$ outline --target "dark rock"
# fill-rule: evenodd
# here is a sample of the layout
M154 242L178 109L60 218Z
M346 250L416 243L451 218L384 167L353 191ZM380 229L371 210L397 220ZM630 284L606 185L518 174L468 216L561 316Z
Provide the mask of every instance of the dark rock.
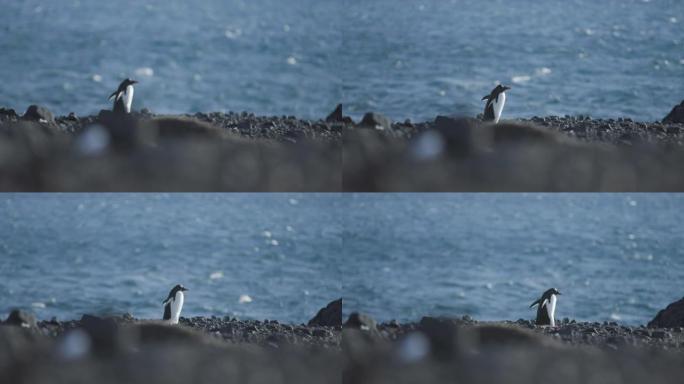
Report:
M670 112L662 121L664 123L684 123L684 99L680 104L675 106Z
M0 108L0 118L7 118L14 119L18 118L18 115L17 115L15 110L13 109Z
M342 298L331 302L325 307L319 310L317 314L308 322L308 326L327 326L340 327L342 324Z
M30 105L27 109L24 115L23 114L23 119L36 121L41 122L50 123L54 123L54 117L52 113L46 108L42 106L34 105Z
M342 104L338 104L333 112L330 113L325 119L326 122L342 122L343 120Z
M658 312L654 319L648 323L648 328L675 328L684 326L684 298L680 299L680 300L670 304L664 309Z
M361 122L359 123L359 127L372 128L383 130L387 130L391 129L391 120L388 118L378 113L368 112L364 116Z
M12 310L8 317L3 324L10 325L22 327L27 328L35 328L37 323L34 315L25 311L16 309Z

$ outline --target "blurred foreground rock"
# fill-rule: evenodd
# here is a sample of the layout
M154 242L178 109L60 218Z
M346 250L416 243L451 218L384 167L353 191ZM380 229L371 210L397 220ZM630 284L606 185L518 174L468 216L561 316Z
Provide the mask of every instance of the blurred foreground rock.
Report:
M437 117L434 121L419 123L395 123L378 113L368 112L358 125L344 115L340 104L325 120L310 121L287 117L262 117L244 113L200 113L190 116L156 116L147 111L121 117L104 110L97 116L77 117L73 115L51 119L51 113L37 106L26 113L26 120L9 109L0 109L0 190L7 191L684 191L684 123L639 123L629 119L597 120L586 117L537 117L491 124L470 118Z
M344 383L372 384L397 383L550 383L680 383L684 373L684 334L681 329L667 329L651 330L641 327L627 327L612 323L577 323L566 319L556 328L535 326L532 321L478 322L466 317L459 319L425 317L419 323L399 324L394 322L378 324L377 329L345 327L343 335L343 353L345 358Z
M181 325L172 326L159 321L136 320L129 316L104 318L85 314L80 320L63 322L49 321L40 322L33 328L6 325L0 327L0 383L149 383L172 384L232 382L237 383L331 383L340 381L342 369L339 353L340 335L339 328L316 326L311 327L281 324L276 321L239 321L235 319L205 318L181 319Z

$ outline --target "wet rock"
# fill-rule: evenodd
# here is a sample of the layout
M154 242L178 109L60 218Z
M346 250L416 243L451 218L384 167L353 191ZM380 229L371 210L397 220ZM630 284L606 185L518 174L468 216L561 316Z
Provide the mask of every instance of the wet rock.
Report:
M684 123L684 99L680 104L675 106L670 112L662 121L664 123Z
M43 123L54 123L54 117L52 113L46 107L35 105L30 105L27 109L23 116L23 119L37 121Z
M12 310L8 317L3 324L8 325L17 326L25 328L32 328L36 327L37 322L35 316L28 312L21 310L16 309Z
M362 121L357 126L367 128L374 128L378 130L387 130L391 129L392 124L390 119L378 113L369 112L364 115Z
M308 326L323 326L340 327L342 324L342 298L331 302L325 307L319 310L317 314L308 322Z
M654 319L648 323L648 328L675 328L684 326L684 297L678 301L671 303L664 309L658 312Z

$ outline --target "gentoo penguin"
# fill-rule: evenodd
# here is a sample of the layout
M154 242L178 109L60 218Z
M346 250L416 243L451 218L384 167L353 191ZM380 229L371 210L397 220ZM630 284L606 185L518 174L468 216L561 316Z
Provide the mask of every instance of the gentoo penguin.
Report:
M164 311L163 320L168 320L170 324L178 324L180 315L184 302L184 294L183 292L188 290L182 285L178 284L171 290L167 298L163 303L164 307Z
M550 325L555 328L555 312L557 300L557 296L562 294L555 288L551 288L544 292L541 298L540 298L531 304L530 307L531 309L534 305L538 305L537 311L536 322L537 325Z
M484 111L484 121L494 121L495 125L499 121L506 99L505 91L511 88L507 86L503 86L499 84L493 89L489 95L483 97L482 100L487 100Z
M127 78L121 82L117 90L112 93L109 98L110 99L114 98L113 111L115 113L125 113L127 114L131 112L131 107L134 93L134 89L133 84L137 84L137 81Z

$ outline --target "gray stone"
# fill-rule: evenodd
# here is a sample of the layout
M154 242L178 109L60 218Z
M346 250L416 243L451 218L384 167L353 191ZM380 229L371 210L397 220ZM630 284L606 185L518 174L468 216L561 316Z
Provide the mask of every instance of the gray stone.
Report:
M362 120L359 124L359 127L369 128L373 128L381 130L387 130L391 129L391 123L392 123L390 119L378 113L370 112L365 114Z
M30 105L27 109L24 115L23 114L23 119L30 120L47 123L54 123L54 117L52 113L45 107L36 105Z
M28 312L21 310L16 309L11 311L10 315L8 317L3 324L17 326L27 328L32 328L36 327L36 320L34 315Z

